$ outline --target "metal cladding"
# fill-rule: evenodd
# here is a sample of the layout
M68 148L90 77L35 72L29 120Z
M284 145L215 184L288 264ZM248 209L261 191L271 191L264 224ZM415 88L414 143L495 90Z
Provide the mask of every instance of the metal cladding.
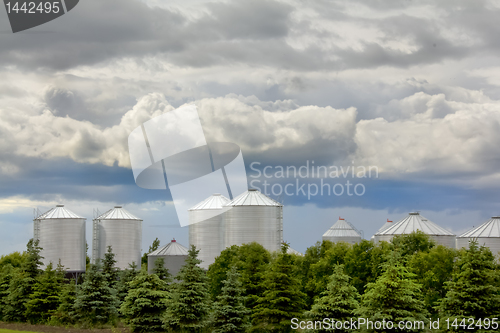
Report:
M97 258L103 259L108 248L108 246L112 246L112 252L115 254L116 266L121 269L128 269L130 264L134 263L139 266L141 262L142 223L142 220L128 212L120 206L116 206L93 220L93 262L95 263Z
M165 266L174 277L177 275L181 268L185 263L185 261L188 257L188 249L177 242L174 238L170 243L149 254L148 255L148 273L152 273L155 263L158 258L163 258Z
M409 215L393 225L381 231L378 231L374 236L374 242L387 241L391 241L394 236L397 235L409 234L418 230L419 230L428 235L439 245L444 245L451 248L455 248L456 235L429 220L422 216L417 211L412 213L409 213Z
M379 233L394 225L393 221L389 221L387 218L387 222L376 232ZM374 234L371 238L373 240L375 236Z
M219 256L224 247L223 212L228 209L223 206L231 201L220 194L214 194L193 207L189 211L189 245L195 245L199 251L198 259L202 260L200 267L206 269L214 262L216 257Z
M490 219L481 225L470 230L457 237L456 245L457 243L457 249L462 247L469 248L469 242L473 240L477 241L479 246L483 245L490 248L490 249L495 256L500 252L500 216L495 216Z
M59 259L67 272L85 272L86 268L86 246L85 231L86 219L75 214L64 207L64 205L57 205L56 207L38 216L34 219L34 239L39 241L39 245L42 249L40 254L44 258L41 260L44 266L52 262L54 268L59 264Z
M240 246L247 243L256 242L260 244L269 251L280 251L283 235L283 205L258 191L251 189L240 195L224 206L229 208L224 214L224 228L225 232L224 243L224 247L228 247L234 245Z
M343 219L339 218L339 220L328 230L323 234L322 239L323 241L327 240L333 242L333 243L342 242L353 244L360 242L362 238L361 234L355 229L353 225Z

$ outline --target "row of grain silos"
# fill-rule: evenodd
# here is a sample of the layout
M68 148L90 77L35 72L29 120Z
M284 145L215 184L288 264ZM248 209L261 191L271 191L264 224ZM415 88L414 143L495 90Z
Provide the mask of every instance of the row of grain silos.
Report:
M201 267L207 269L225 248L235 245L239 246L255 241L271 252L279 250L283 241L283 205L254 189L251 189L231 200L219 194L214 194L190 209L189 214L190 223L189 228L189 244L194 245L200 250L198 258L202 260Z
M495 256L500 253L500 216L494 216L479 226L472 229L458 236L421 215L419 212L410 212L407 216L395 223L389 220L370 238L375 242L387 241L390 242L396 235L406 235L416 231L420 231L427 235L438 245L443 245L452 248L468 248L470 242L475 241L481 246L487 246ZM328 240L335 243L340 241L353 244L362 240L362 233L359 231L350 223L340 218L323 236L323 240Z
M39 245L42 249L41 252L43 267L51 262L55 266L60 262L64 267L65 271L77 275L86 271L86 218L77 215L62 205L58 205L48 211L35 217L34 222L34 239L39 241ZM125 269L134 262L140 266L141 252L142 220L131 214L120 206L116 206L103 214L96 217L93 221L93 241L92 258L95 264L97 259L103 259L108 247L111 246L119 269Z

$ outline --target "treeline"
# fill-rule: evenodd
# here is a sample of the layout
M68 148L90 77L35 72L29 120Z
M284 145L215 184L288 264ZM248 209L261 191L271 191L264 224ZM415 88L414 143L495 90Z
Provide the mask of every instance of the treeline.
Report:
M125 325L135 332L289 332L298 327L298 331L331 332L334 328L322 324L325 317L346 323L360 317L371 321L414 322L425 322L425 329L396 328L387 330L374 328L350 329L334 329L339 332L356 331L391 332L420 332L429 331L428 321L440 319L441 331L467 332L476 331L490 332L499 330L490 325L460 326L463 318L485 321L500 317L500 265L489 249L472 242L469 249L456 250L437 245L421 232L395 237L391 243L384 242L377 244L366 240L354 245L325 241L308 248L303 256L287 253L288 245L284 243L280 252L270 253L257 243L226 248L206 272L198 266L197 250L192 246L185 264L176 277L172 277L161 260L157 260L152 274L148 274L145 264L140 270L134 265L126 270L118 270L111 247L102 261L94 265L90 264L78 284L65 278L64 267L49 265L42 272L40 250L36 242L30 240L24 253L14 253L0 258L0 320L84 327L100 327ZM451 329L445 326L445 319L457 323ZM159 243L157 239L149 249L154 249Z

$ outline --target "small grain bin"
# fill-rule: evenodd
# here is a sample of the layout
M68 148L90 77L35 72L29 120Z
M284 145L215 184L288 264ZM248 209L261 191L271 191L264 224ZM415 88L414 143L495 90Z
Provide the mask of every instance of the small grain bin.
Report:
M458 248L469 248L469 242L473 240L477 241L479 246L483 245L489 248L494 255L498 257L500 250L500 216L493 216L493 217L481 225L470 230L457 237L456 243Z
M154 267L155 263L158 258L164 258L164 265L169 271L174 278L178 273L188 257L188 249L177 242L174 238L171 242L164 246L149 254L148 255L148 272L151 274Z
M335 243L340 242L344 242L350 244L354 244L360 242L362 239L362 233L355 228L352 224L348 222L344 219L339 217L339 220L328 230L323 234L322 239L323 241L327 240Z

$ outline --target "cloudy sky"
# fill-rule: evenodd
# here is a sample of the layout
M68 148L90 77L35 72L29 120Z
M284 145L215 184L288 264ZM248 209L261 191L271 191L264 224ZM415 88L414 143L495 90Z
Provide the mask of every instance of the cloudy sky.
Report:
M91 221L95 207L102 212L119 203L144 220L143 249L157 236L165 243L174 237L187 246L187 228L180 228L168 191L140 189L133 180L127 143L129 133L148 119L189 103L197 106L207 141L237 142L243 152L249 179L284 185L297 179L257 177L250 163L259 162L260 169L312 164L337 167L377 166L378 178L326 178L330 185L347 182L364 184L365 195L271 196L284 202L284 238L300 252L316 242L340 215L351 222L369 238L388 218L396 221L414 210L458 234L500 212L499 196L500 182L500 76L499 3L492 1L363 1L237 0L231 1L85 0L63 17L28 31L12 34L5 10L0 10L0 227L0 255L23 249L32 234L33 209L47 210L60 203ZM320 179L299 179L307 185Z

